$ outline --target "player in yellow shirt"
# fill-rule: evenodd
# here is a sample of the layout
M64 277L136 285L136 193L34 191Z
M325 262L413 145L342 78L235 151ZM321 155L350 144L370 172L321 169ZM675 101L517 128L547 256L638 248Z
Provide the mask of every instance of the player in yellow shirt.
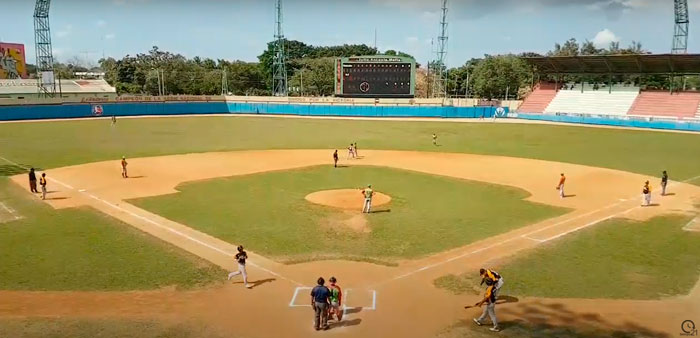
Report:
M374 192L373 192L371 184L369 184L366 188L362 190L362 193L364 197L364 202L362 212L365 213L370 213L371 211L371 205L372 199Z
M128 178L127 171L127 166L128 164L124 156L123 156L121 161L122 173L122 177L124 178Z
M652 190L649 181L646 181L642 190L643 199L643 203L642 206L650 206L651 204L651 194Z

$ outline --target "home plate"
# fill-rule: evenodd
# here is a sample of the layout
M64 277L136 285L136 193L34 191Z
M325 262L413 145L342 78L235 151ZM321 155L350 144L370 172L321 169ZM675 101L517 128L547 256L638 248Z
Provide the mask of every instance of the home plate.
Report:
M87 190L85 189L81 189L77 191L81 192L85 192Z

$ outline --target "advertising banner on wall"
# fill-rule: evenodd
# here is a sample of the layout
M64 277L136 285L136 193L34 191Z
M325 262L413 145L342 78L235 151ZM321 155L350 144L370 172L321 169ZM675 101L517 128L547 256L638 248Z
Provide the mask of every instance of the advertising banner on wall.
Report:
M0 79L11 79L28 78L25 55L25 49L23 44L7 43L0 42Z

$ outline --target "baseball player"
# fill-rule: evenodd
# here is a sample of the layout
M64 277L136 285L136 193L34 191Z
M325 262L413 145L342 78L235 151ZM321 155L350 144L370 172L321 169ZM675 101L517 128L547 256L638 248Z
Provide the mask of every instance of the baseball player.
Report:
M362 212L365 213L370 213L371 211L371 206L372 198L374 193L372 189L372 185L370 184L366 187L368 188L363 189L361 193L363 194L364 198L364 202Z
M46 174L44 173L43 172L40 179L40 183L42 192L42 200L45 200L46 198L47 190L46 186L47 186Z
M334 314L339 322L341 321L343 313L341 310L342 304L342 290L336 283L337 281L335 277L331 277L329 280L330 284L329 288L330 292L330 298L329 296L330 303L328 319L333 319Z
M434 132L432 135L432 144L435 146L437 146L437 136Z
M480 307L485 303L488 305L483 309L482 315L478 318L474 318L473 321L479 326L483 325L483 320L485 320L488 314L492 322L493 326L490 330L494 332L499 332L498 322L495 311L496 298L495 287L493 281L487 279L487 287L484 298L473 306Z
M564 173L561 173L560 179L558 184L556 188L559 192L559 195L561 199L565 198L564 190L564 186L566 179Z
M247 277L246 264L247 254L244 250L243 246L238 245L237 249L238 253L234 256L238 264L238 271L232 272L228 274L228 280L231 280L234 276L241 275L243 279L245 287L250 289L252 286L248 282Z
M114 115L112 115L111 120L111 125L114 126L116 125L117 121L116 116Z
M650 206L651 204L651 193L652 189L651 189L649 181L646 181L644 186L642 190L642 194L643 200L642 206Z
M124 178L128 178L127 171L127 166L128 164L124 156L123 156L121 161L122 173L122 177Z
M480 285L487 283L487 286L490 279L494 284L494 293L496 297L497 297L504 283L502 276L493 270L481 268L480 271L480 275L482 278Z
M348 148L348 159L353 158L355 158L354 149L352 144L350 144L350 146Z
M357 143L356 141L353 145L353 149L355 157L359 157L359 155L357 147Z
M662 190L661 195L664 196L666 195L666 190L668 182L668 176L667 171L663 171L662 174L661 182L661 186Z
M339 159L338 156L338 150L335 150L333 154L334 166L336 168L337 168L337 164Z

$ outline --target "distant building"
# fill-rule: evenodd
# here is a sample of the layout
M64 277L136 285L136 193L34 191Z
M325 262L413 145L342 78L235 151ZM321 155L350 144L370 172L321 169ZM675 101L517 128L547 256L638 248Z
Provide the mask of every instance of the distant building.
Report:
M59 97L59 87L61 92L60 98L85 98L89 97L106 98L117 98L116 89L108 84L105 80L69 80L61 79L59 85L57 82L57 90L56 97ZM35 99L41 97L37 88L37 79L2 79L0 82L0 100L5 99Z

